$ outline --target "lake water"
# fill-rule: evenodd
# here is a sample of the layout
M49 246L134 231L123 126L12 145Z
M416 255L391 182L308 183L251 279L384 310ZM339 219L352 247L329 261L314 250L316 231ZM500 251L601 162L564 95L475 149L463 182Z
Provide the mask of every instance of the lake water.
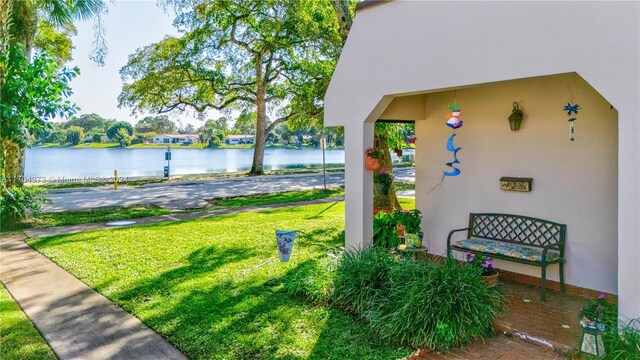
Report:
M55 148L41 148L35 147L27 149L25 174L27 178L46 180L69 178L110 177L116 169L119 177L150 176L163 176L164 158L165 149L127 149L115 148L93 149ZM247 171L251 168L253 149L178 149L172 149L171 175ZM273 170L322 164L322 149L265 149L264 170ZM344 164L344 150L326 150L326 164Z

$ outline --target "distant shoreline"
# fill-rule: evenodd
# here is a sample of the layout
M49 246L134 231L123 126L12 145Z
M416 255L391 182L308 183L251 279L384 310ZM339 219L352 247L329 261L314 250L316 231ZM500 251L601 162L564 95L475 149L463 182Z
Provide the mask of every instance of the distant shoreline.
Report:
M134 144L129 146L123 147L116 143L86 143L88 144L70 145L47 144L33 145L32 148L56 148L79 149L108 149L112 148L133 149L166 149L169 144ZM251 144L243 145L221 145L214 148L210 148L200 144L191 144L187 145L171 144L171 149L251 149L255 146ZM287 145L267 145L265 149L320 149L316 147ZM344 147L336 147L328 148L328 150L344 150Z

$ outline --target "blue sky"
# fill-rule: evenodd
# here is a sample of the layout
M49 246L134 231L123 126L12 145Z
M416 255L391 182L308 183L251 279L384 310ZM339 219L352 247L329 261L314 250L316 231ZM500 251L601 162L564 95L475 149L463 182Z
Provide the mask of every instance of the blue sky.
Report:
M75 65L79 67L82 74L71 82L74 93L71 98L81 109L78 114L91 113L96 113L106 118L114 118L135 123L136 118L130 115L130 108L118 108L117 97L120 92L122 83L118 72L126 63L129 55L133 53L136 49L161 40L167 35L177 35L177 31L172 26L173 15L165 13L163 9L157 6L155 1L107 1L109 12L104 18L108 48L108 53L104 66L100 67L90 59L94 32L92 27L93 21L76 22L78 35L72 39L75 47L73 54L74 60L68 65ZM195 119L191 116L173 115L174 120L179 119L186 123L191 123L197 127L202 125L202 121Z

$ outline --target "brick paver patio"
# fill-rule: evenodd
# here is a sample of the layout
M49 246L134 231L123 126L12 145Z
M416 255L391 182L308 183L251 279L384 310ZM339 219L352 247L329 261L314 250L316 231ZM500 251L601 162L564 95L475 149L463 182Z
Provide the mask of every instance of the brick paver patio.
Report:
M504 280L501 285L506 297L506 311L493 323L498 335L484 342L475 342L467 346L449 353L438 353L421 350L407 360L452 360L469 359L532 360L561 359L570 358L571 354L578 345L581 333L578 321L579 309L590 299L572 294L549 291L545 303L539 300L540 288L510 280Z

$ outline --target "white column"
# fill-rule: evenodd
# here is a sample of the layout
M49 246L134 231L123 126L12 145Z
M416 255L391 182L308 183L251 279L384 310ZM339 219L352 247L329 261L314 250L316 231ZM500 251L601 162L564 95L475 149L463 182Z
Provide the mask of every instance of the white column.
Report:
M354 122L345 127L345 202L345 248L350 249L363 249L372 245L373 184L371 174L364 167L364 155L367 147L373 147L373 123Z
M640 133L639 128L640 110L637 103L630 102L619 107L619 144L618 157L619 165L618 188L618 298L619 316L621 320L625 321L629 319L640 318L640 184Z

